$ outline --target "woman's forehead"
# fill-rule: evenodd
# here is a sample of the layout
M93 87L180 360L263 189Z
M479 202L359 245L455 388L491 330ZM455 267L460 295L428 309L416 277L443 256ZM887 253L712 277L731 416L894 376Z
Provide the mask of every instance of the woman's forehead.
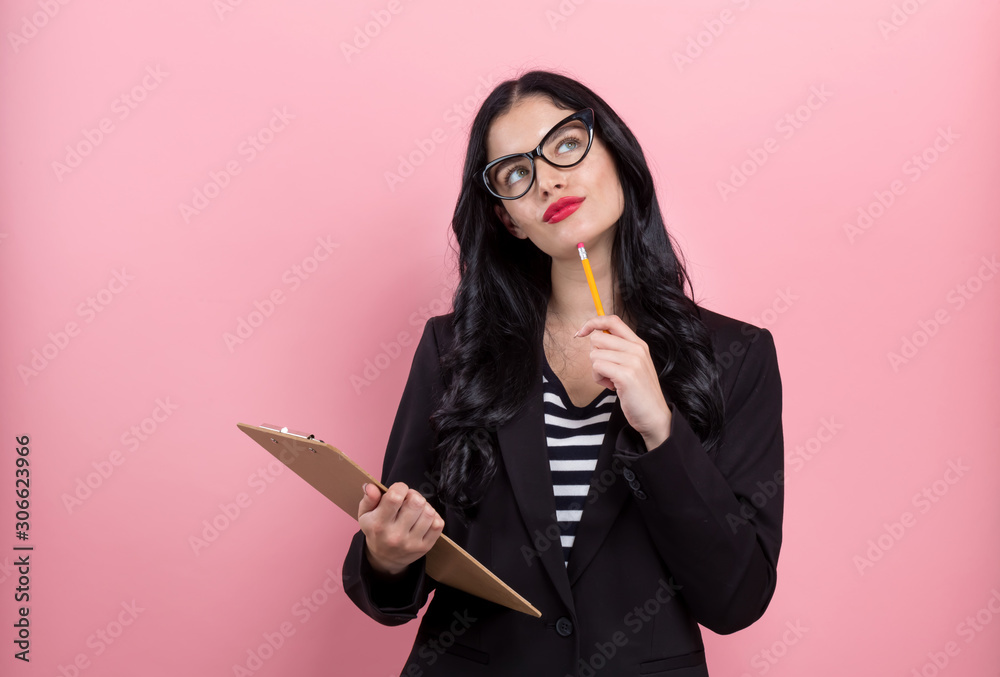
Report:
M491 124L487 136L487 158L493 159L506 155L526 152L535 149L546 133L574 111L557 107L548 98L533 96L521 100L507 112L495 118Z

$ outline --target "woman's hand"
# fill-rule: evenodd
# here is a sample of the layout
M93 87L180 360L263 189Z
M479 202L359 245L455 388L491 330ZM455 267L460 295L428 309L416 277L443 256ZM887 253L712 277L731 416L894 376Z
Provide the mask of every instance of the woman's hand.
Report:
M376 485L370 484L364 488L364 495L359 504L358 517L359 524L366 537L366 555L373 568L387 577L399 576L414 562L429 551L443 531L444 521L422 495L402 482L397 482L389 486L384 496Z
M592 317L581 328L575 337L582 338L590 335L592 369L594 378L597 383L616 391L627 421L644 439L647 450L657 447L669 437L671 413L661 390L657 372L654 366L646 343L638 336L616 314Z

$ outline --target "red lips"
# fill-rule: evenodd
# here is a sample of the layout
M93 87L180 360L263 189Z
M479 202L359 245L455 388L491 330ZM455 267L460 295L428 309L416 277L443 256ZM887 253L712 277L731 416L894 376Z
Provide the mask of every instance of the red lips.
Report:
M563 197L548 207L543 216L543 220L550 223L555 223L571 215L585 199L581 197Z

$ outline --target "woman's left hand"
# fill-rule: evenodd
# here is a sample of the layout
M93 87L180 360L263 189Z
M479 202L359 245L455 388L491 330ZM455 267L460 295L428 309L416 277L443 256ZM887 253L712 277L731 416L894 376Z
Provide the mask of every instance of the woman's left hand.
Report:
M662 392L657 373L652 361L647 344L638 336L616 315L594 316L586 322L577 333L576 338L590 336L591 346L590 358L595 381L616 392L624 414L628 422L644 439L647 450L657 447L668 438L671 424L671 413Z

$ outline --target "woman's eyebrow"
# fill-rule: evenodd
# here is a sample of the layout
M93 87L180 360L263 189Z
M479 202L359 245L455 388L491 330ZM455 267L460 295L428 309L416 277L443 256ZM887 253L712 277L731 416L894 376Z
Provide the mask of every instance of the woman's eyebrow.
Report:
M551 127L547 129L533 146L527 150L515 151L507 153L502 153L498 155L494 159L502 157L509 155L516 155L528 153L536 149L541 142L548 134L552 129Z
M541 136L539 136L538 140L530 149L521 151L515 151L507 153L501 153L489 159L491 161L510 155L518 155L528 153L536 149L538 146L546 136L556 128L554 127L560 123L556 122L542 132Z
M513 152L508 152L496 154L492 156L488 155L488 162L491 162L497 159L513 155L520 155L531 151L515 151Z

